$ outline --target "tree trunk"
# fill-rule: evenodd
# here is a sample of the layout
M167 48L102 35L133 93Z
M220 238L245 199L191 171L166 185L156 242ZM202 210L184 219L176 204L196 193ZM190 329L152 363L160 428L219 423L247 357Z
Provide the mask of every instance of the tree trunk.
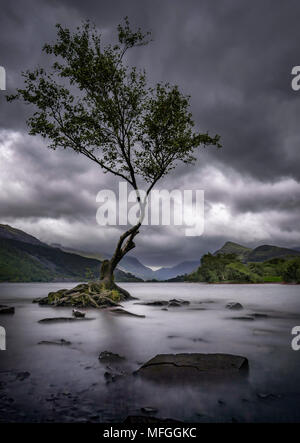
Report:
M128 299L132 298L128 292L122 288L117 285L114 281L114 272L118 264L122 259L129 251L135 247L135 243L133 241L134 237L138 234L141 223L141 222L131 228L123 234L121 236L117 245L115 252L110 260L103 260L100 271L100 283L104 289L111 291L115 290L119 292L123 299Z

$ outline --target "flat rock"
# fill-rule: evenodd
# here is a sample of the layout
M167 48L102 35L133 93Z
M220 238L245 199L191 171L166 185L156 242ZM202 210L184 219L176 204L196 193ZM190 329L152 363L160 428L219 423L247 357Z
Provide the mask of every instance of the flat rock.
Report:
M59 339L61 340L47 341L41 341L37 344L42 345L71 345L71 342L63 339Z
M14 314L15 312L15 308L13 307L8 306L4 305L0 305L0 314Z
M164 300L159 300L157 301L141 302L133 303L136 305L155 306L164 306L168 305L169 302Z
M122 315L127 316L132 316L141 318L145 318L145 315L136 314L125 310L120 308L115 308L117 309L111 309L110 313L111 311L114 314Z
M200 382L207 379L226 378L234 378L234 377L247 374L248 370L248 362L247 358L241 356L228 354L209 354L192 353L188 354L159 354L147 362L135 372L135 374L155 381L174 381L178 382L191 381L195 381Z
M177 299L173 298L175 299L171 299L169 300L169 304L172 303L177 303L181 305L189 305L190 303L189 301L181 299Z
M53 323L68 322L85 321L89 320L93 320L93 318L86 318L68 317L56 317L52 318L45 318L38 321L40 323Z
M256 318L269 318L269 315L261 313L254 313L250 315L253 317Z
M242 310L243 308L242 304L241 304L237 302L231 302L226 305L227 310L228 309L235 310Z
M102 351L99 356L99 360L104 363L109 363L119 361L117 362L125 360L125 357L119 355L119 354L108 351Z

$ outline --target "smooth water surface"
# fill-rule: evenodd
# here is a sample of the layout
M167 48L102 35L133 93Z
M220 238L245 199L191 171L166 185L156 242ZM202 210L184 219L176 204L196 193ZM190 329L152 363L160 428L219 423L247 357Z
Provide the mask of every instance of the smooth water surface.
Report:
M0 325L5 327L7 338L7 351L0 351L0 421L82 421L121 422L129 415L142 415L141 408L147 406L157 409L156 417L198 422L233 421L300 421L300 353L291 349L291 329L300 323L300 301L299 286L279 285L214 285L190 283L132 283L122 284L131 294L139 299L123 303L124 309L139 314L144 314L145 318L118 316L107 310L88 309L86 317L93 320L68 323L40 324L38 320L48 317L65 317L71 315L71 309L44 307L32 303L32 299L43 296L62 287L71 288L75 283L29 284L0 284L0 304L15 305L15 315L0 315ZM131 374L144 363L159 353L181 353L186 352L238 354L248 358L250 369L248 379L240 383L227 383L167 386L143 381ZM190 301L190 305L163 310L159 307L139 305L142 301L167 300L175 297ZM116 365L102 364L98 358L101 351L111 351L125 357L124 362ZM229 301L239 301L244 307L243 311L232 311L225 308ZM69 340L71 345L56 345L38 344L40 341ZM267 318L256 318L252 320L235 319L245 317L255 313L266 314ZM114 382L109 382L111 374L123 375Z

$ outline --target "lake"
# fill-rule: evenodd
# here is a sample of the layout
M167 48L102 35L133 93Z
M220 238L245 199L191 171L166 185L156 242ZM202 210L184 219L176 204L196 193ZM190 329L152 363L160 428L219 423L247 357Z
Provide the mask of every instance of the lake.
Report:
M125 283L120 284L138 299L123 303L124 308L131 312L145 315L145 318L117 316L106 310L86 309L88 321L47 324L37 323L41 318L72 315L69 308L42 307L31 302L33 298L45 296L51 291L73 287L75 283L7 284L3 282L0 286L0 304L15 305L15 315L0 315L0 325L6 328L7 350L0 352L0 421L23 422L64 421L121 422L129 415L142 415L141 408L150 407L156 410L150 415L190 422L287 422L300 421L300 351L293 351L291 346L293 326L300 325L300 305L299 286L273 284L263 285L221 285L193 283ZM249 359L249 375L242 383L188 384L174 386L145 381L130 375L149 359L160 353L195 353L227 353L241 355ZM174 298L188 300L191 304L164 310L158 306L147 306L135 304L142 301L167 300ZM126 357L121 363L113 366L100 362L98 358L102 351L110 351ZM241 303L245 309L241 311L226 310L226 304L232 301ZM72 343L68 345L38 344L42 341L55 341L61 338ZM264 314L268 316L244 320L236 317L248 317L254 314ZM116 380L111 382L110 374L117 374Z

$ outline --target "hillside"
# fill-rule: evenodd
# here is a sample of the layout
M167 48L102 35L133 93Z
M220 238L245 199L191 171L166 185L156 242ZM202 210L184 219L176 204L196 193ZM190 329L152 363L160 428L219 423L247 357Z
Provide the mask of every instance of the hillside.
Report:
M185 277L186 281L196 282L219 283L275 283L279 282L292 283L300 283L300 257L286 258L275 258L262 262L253 262L243 263L233 254L221 254L213 255L208 253L202 257L200 267L194 272Z
M275 258L289 258L293 256L300 256L300 251L297 250L297 248L292 249L279 247L271 245L265 245L259 246L253 249L248 248L242 245L232 242L228 241L218 250L212 254L215 256L219 254L225 255L228 254L235 254L238 259L244 263L251 262L263 262Z
M42 245L47 246L47 245L41 242L41 241L34 237L22 231L7 225L0 224L0 238L5 239L11 240L15 240L26 243L38 245Z
M249 248L234 242L228 241L221 248L215 252L214 253L213 255L224 254L234 254L242 261L247 261L247 259L252 250Z
M264 245L256 248L251 251L247 258L248 263L249 262L262 262L275 258L288 258L294 256L300 256L300 251L295 250L293 249L283 248L275 246L269 245Z
M101 262L99 260L80 256L76 254L65 252L58 248L51 247L41 242L37 239L21 231L5 226L1 225L0 234L0 281L22 282L53 281L76 281L96 279L99 275ZM117 281L139 281L139 279L128 273L118 270L115 275Z

